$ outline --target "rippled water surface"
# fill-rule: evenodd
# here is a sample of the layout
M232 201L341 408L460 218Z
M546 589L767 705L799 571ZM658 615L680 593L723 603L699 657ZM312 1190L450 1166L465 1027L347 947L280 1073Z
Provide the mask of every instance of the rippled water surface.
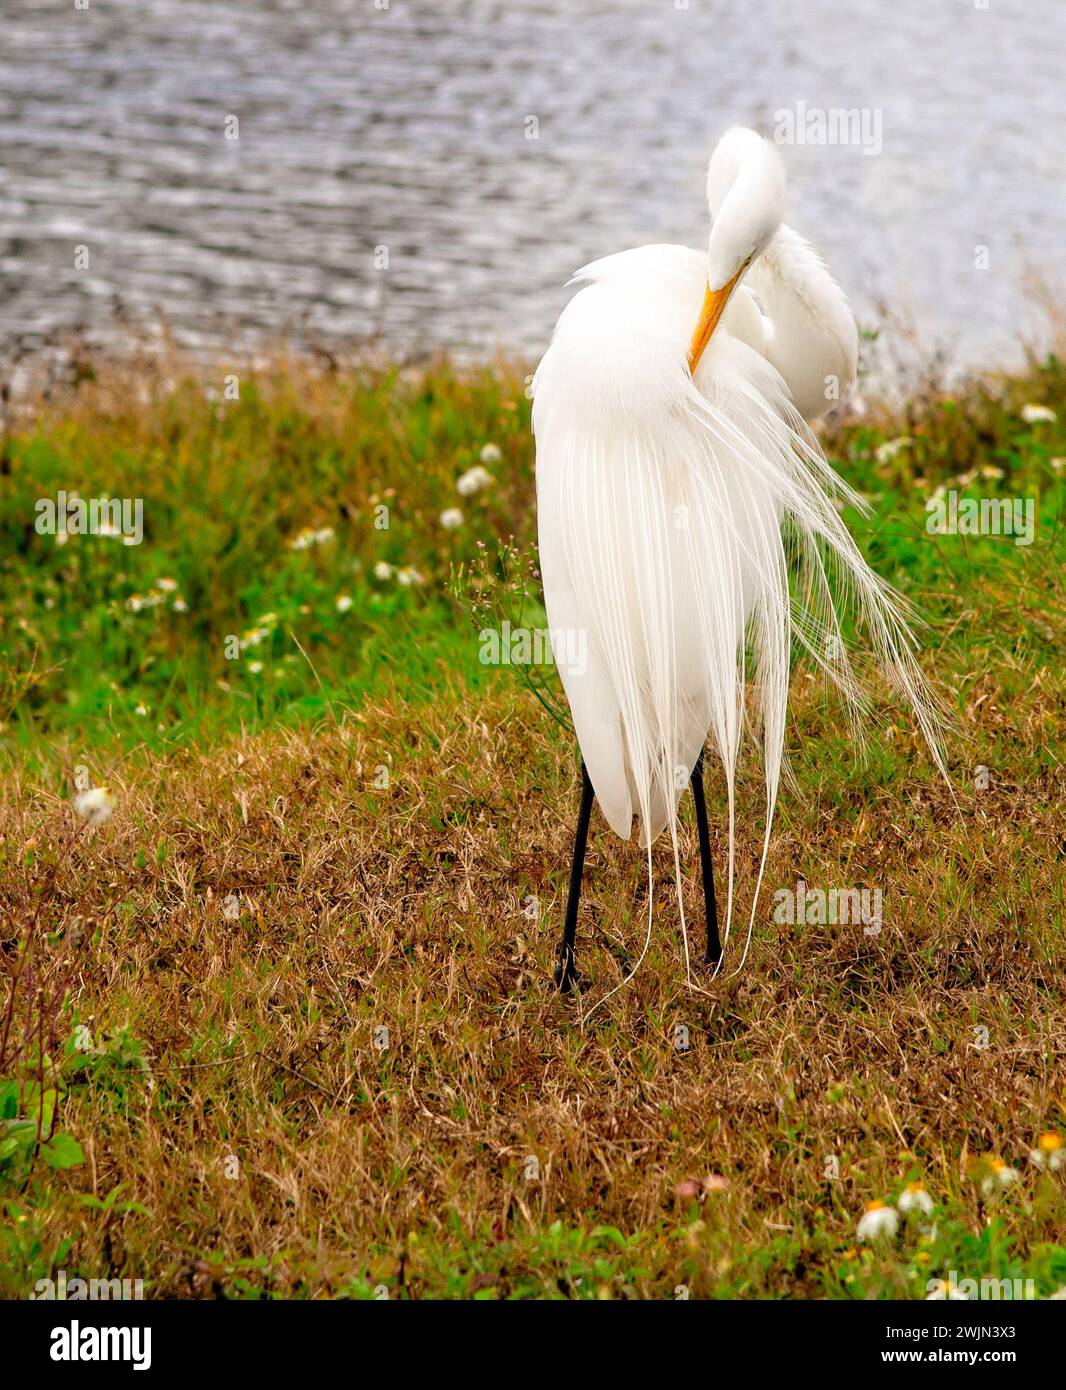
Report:
M883 125L877 154L853 145L789 145L791 221L816 241L865 318L885 299L962 360L995 360L1033 318L1022 281L1027 267L1052 278L1063 271L1066 4L1051 0L853 0L613 0L603 3L388 0L239 3L235 0L95 0L82 12L69 0L2 0L0 45L0 338L36 343L77 325L99 339L114 334L116 305L137 324L167 319L181 341L209 349L296 334L344 345L373 333L398 351L439 344L479 352L500 346L533 352L544 346L571 271L589 258L646 241L706 241L702 172L717 133L738 119L773 134L778 110L866 107ZM989 269L975 269L975 247L987 246ZM224 138L229 115L239 118L239 140ZM88 247L89 267L75 268L75 247Z

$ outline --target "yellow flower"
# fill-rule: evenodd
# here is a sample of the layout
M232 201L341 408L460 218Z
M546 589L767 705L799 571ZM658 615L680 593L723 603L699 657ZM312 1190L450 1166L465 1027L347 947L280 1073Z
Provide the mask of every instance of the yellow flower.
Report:
M1029 1152L1030 1160L1036 1167L1054 1172L1066 1167L1066 1148L1061 1137L1053 1131L1048 1131L1040 1136L1034 1149Z

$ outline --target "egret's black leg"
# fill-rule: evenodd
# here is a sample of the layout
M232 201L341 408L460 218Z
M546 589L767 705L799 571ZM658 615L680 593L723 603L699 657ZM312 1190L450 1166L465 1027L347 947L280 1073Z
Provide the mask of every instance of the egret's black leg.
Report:
M691 782L695 805L705 905L706 927L706 949L704 959L705 964L717 966L722 955L718 927L712 863L703 782L703 754L701 750L692 773Z
M577 981L574 946L582 877L593 798L593 789L586 767L582 761L582 790L569 887L563 939L560 945L557 965L554 976L555 982L561 992L568 993Z

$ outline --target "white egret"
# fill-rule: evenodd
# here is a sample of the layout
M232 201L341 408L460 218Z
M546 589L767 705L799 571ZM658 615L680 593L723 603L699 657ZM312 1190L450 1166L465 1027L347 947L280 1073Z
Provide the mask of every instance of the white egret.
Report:
M809 244L783 222L785 176L778 151L753 131L737 127L724 134L708 163L707 194L712 224L706 253L672 245L650 245L597 260L574 275L581 288L564 310L533 382L540 562L552 642L583 758L583 790L557 983L565 990L575 982L574 932L593 793L611 829L627 839L636 814L650 875L646 951L652 926L651 845L668 828L681 901L676 808L688 782L695 792L707 918L707 961L720 968L733 911L735 772L745 722L760 743L765 774L765 832L747 936L750 941L783 761L791 644L799 642L838 684L853 715L863 708L863 693L837 619L838 591L849 597L871 650L898 692L909 700L937 761L938 713L917 664L903 600L868 567L838 513L839 499L865 506L832 470L806 424L827 411L856 378L857 330L843 294ZM725 771L728 813L728 892L724 941L719 941L702 784L702 755L709 737ZM688 941L682 904L681 925L689 980Z

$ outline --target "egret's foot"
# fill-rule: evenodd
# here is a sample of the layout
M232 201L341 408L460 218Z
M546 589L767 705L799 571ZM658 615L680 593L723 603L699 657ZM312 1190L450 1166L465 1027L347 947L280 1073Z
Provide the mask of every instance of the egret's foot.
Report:
M575 987L580 990L585 984L577 969L573 951L565 942L560 944L557 962L553 976L554 982L560 993L568 995Z

